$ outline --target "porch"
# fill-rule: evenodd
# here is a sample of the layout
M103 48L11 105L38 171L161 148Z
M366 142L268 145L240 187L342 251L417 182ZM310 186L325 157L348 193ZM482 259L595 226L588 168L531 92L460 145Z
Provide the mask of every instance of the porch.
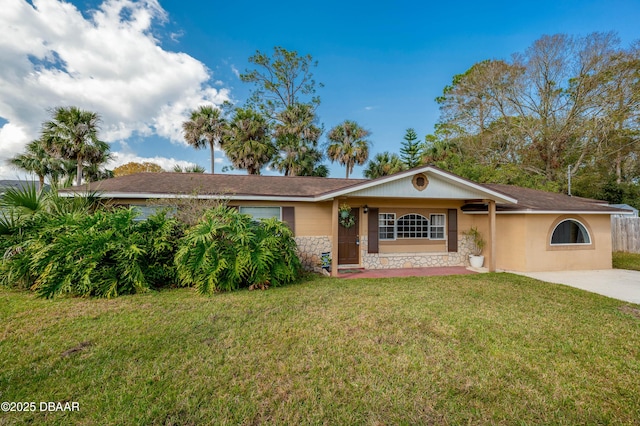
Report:
M409 270L426 272L392 276L414 276L447 275L451 272L436 273L437 269L463 271L469 264L469 254L473 253L475 246L471 237L464 234L463 230L476 226L486 235L485 265L489 271L496 271L495 239L496 233L496 202L489 199L472 200L487 205L487 214L466 215L462 209L470 200L426 200L398 199L376 200L375 207L370 207L368 203L374 204L368 199L343 197L332 201L332 241L338 241L337 248L329 242L326 253L331 260L331 269L335 277L345 265L353 265L373 272L381 270ZM340 206L349 206L353 223L348 227L340 223ZM330 255L337 252L337 256Z

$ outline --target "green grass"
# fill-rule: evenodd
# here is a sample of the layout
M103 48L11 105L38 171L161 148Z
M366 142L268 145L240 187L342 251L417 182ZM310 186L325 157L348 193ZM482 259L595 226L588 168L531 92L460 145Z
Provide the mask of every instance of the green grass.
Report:
M0 424L258 424L610 424L635 424L640 418L640 307L574 289L508 274L481 274L469 276L416 278L339 280L319 278L297 285L252 292L246 291L204 297L187 288L107 300L70 298L41 301L30 294L0 289L0 401L67 401L80 403L79 413L0 413Z
M640 271L640 253L613 252L613 268L621 269L638 270Z

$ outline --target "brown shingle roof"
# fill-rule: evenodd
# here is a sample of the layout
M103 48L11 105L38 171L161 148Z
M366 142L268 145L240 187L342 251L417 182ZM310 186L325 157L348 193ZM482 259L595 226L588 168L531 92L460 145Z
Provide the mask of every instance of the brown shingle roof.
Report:
M575 212L580 211L609 212L618 210L612 207L609 207L605 201L601 201L538 190L502 184L482 184L486 187L502 193L517 199L518 201L517 205L504 205L498 206L498 211L560 211Z
M95 190L110 194L171 194L230 195L288 197L314 197L324 193L344 188L367 181L362 179L343 179L312 177L294 177L272 176L186 173L137 173L69 188L62 192L82 192Z
M375 182L367 179L347 179L312 177L298 177L243 175L184 173L138 173L60 190L67 193L93 191L99 191L110 197L137 198L152 198L163 195L189 195L196 194L201 196L230 195L238 197L261 197L311 199L336 191L351 188L357 190L360 184ZM622 212L622 210L607 206L605 202L526 188L500 184L481 184L487 189L518 200L517 205L498 204L498 211L505 212L541 211L592 212L597 213Z

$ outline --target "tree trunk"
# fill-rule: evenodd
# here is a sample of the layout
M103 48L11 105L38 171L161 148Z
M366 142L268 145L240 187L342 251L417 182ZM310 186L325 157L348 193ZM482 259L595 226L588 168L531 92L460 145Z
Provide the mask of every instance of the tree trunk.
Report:
M83 170L82 163L82 157L80 156L78 156L76 160L77 160L77 170L76 185L79 186L81 185L82 181L82 174Z
M215 174L214 167L215 154L214 153L214 142L210 143L211 153L211 174Z
M42 193L44 186L44 179L45 179L44 175L38 175L39 179L39 186L38 193Z

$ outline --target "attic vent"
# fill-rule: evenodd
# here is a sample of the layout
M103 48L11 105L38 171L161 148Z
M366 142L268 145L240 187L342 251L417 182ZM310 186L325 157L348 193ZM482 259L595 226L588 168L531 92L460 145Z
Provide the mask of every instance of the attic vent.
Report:
M421 191L427 188L427 187L429 183L428 178L423 174L421 173L414 176L412 181L413 185L417 190Z

